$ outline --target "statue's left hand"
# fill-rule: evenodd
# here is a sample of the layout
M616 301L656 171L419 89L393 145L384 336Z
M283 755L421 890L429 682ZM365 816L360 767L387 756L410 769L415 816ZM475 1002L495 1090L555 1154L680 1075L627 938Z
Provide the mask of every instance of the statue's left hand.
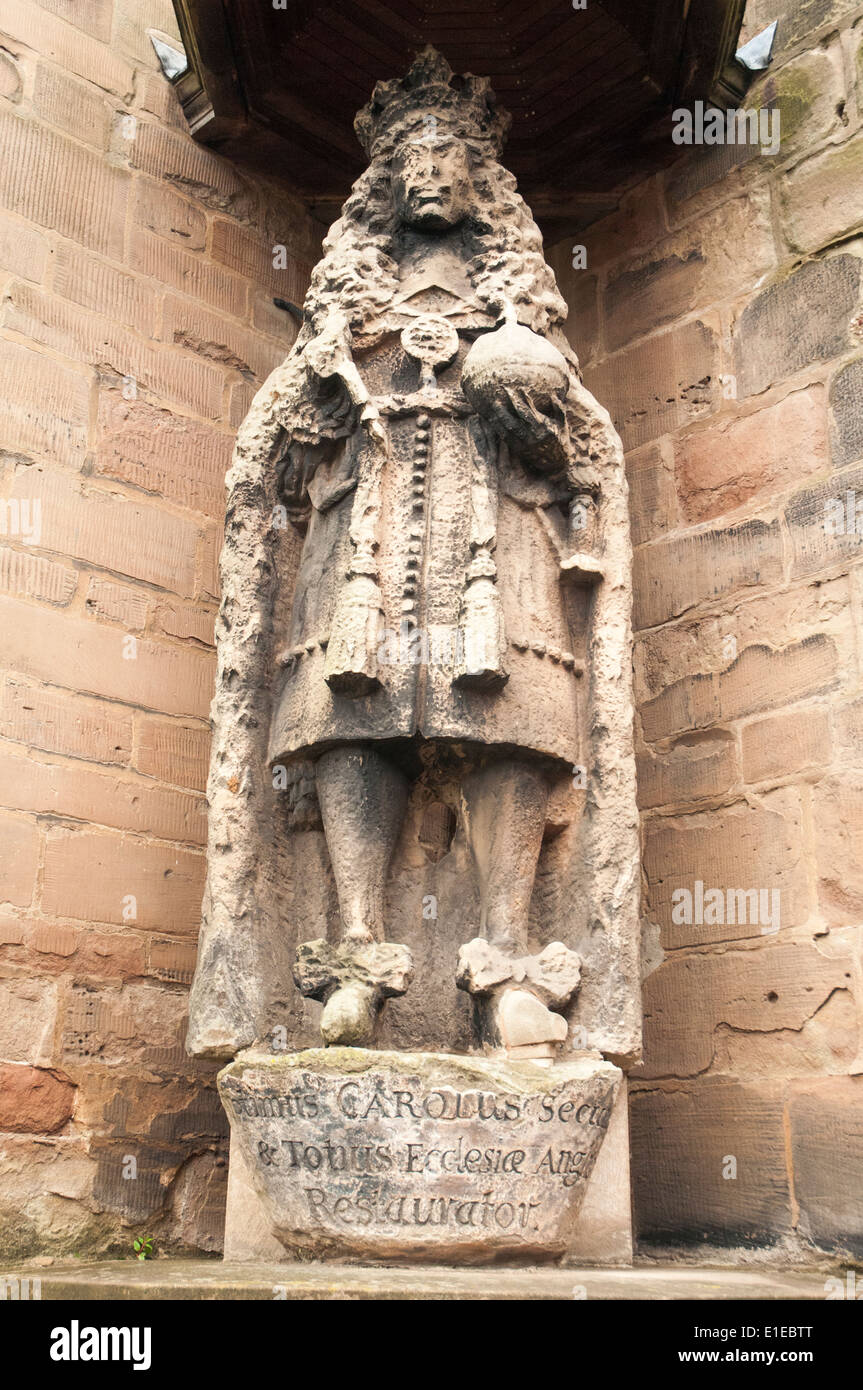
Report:
M545 394L538 396L523 386L501 387L495 391L489 414L490 422L519 456L528 464L543 472L558 472L567 466L569 452L569 436L563 404L556 397Z

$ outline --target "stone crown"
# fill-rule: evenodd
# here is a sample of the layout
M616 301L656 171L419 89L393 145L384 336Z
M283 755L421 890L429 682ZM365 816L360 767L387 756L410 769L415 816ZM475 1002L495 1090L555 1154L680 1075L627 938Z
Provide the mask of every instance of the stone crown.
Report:
M429 45L419 54L404 78L378 82L370 101L357 115L354 126L358 138L369 158L388 153L398 142L427 127L427 118L434 117L434 127L442 133L487 142L496 158L500 155L511 120L509 113L499 108L488 78L470 75L456 76L442 54Z

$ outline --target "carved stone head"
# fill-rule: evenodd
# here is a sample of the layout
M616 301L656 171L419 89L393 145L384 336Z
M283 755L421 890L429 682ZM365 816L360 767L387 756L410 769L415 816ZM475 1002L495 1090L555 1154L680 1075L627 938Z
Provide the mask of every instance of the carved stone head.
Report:
M396 151L391 166L392 190L397 216L402 223L426 231L445 231L458 225L466 215L471 205L473 193L468 150L463 140L449 134L437 135L436 124L429 124L427 136L404 142Z

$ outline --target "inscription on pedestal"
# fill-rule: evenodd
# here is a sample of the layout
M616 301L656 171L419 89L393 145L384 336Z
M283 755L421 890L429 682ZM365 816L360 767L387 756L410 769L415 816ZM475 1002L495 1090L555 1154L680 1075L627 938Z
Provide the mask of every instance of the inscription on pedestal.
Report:
M609 1063L589 1059L547 1067L445 1055L377 1053L360 1049L330 1049L274 1058L246 1052L220 1074L220 1090L254 1184L271 1214L274 1232L286 1246L391 1257L460 1250L476 1258L510 1252L552 1256L563 1253L611 1115L621 1073Z

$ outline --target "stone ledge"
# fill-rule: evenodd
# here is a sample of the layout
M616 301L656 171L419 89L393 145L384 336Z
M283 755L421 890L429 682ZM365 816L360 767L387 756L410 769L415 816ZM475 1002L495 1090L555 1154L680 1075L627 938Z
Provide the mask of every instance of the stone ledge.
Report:
M645 1265L622 1269L569 1268L471 1269L430 1266L421 1269L369 1267L329 1263L252 1265L214 1260L159 1259L148 1263L125 1260L0 1271L7 1276L41 1278L42 1301L216 1301L263 1301L285 1296L288 1300L319 1301L502 1301L595 1300L824 1301L826 1271L760 1268L747 1270L675 1265Z

